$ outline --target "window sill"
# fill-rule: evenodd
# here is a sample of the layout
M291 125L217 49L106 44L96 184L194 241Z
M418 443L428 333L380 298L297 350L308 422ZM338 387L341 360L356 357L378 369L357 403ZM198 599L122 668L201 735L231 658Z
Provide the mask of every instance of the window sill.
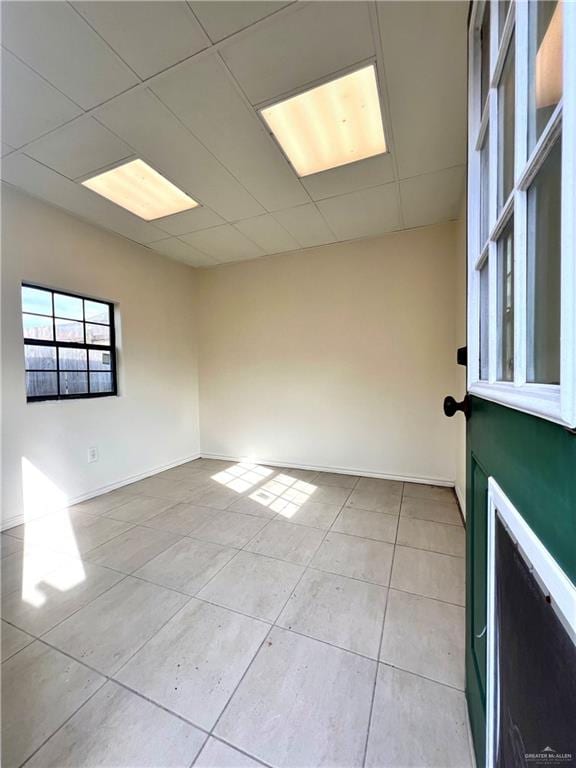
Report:
M469 385L469 393L473 395L559 424L565 427L572 428L576 426L576 420L563 413L561 398L561 387L557 385L529 384L519 385L503 382L476 382Z

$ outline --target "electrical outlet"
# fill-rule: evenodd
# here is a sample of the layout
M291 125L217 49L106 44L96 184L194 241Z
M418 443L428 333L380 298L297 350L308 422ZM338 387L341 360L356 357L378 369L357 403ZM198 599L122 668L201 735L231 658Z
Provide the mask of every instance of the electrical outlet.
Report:
M98 451L97 447L93 446L88 448L88 463L92 463L98 461Z

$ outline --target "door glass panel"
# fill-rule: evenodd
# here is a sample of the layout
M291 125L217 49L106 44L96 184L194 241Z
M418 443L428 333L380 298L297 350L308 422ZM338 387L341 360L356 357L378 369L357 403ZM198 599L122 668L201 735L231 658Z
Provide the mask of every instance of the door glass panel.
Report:
M479 350L480 354L479 358L480 376L480 380L487 380L489 371L488 366L488 358L489 354L488 337L489 287L489 276L488 261L487 257L484 263L480 270L480 329Z
M483 248L488 237L489 223L489 132L487 129L486 139L481 150L480 159L481 190L480 203L480 247Z
M499 336L500 342L498 368L498 379L504 381L512 381L514 377L514 250L513 219L510 219L498 241L498 314Z
M560 317L561 255L561 142L558 140L539 171L528 191L527 333L527 381L532 382L560 384Z
M515 113L514 103L515 95L515 66L514 61L515 40L513 36L505 60L498 93L499 131L498 208L503 206L512 190L514 182L514 147Z
M536 2L532 0L529 7L530 69L529 114L528 133L529 149L533 148L542 133L562 95L563 85L562 79L563 33L562 2Z
M487 1L480 32L481 66L481 111L484 107L489 88L490 74L490 3Z

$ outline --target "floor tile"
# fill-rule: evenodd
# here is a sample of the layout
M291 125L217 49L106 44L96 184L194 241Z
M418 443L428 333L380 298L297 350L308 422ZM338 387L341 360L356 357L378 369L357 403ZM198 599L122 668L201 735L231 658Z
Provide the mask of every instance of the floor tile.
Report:
M394 543L398 524L398 517L368 510L349 508L344 508L332 527L332 531L373 539L390 543Z
M359 476L336 473L324 472L319 472L315 478L315 484L322 486L334 486L351 489L355 487L359 479Z
M315 470L300 469L281 467L271 467L276 472L276 476L285 475L286 477L311 483L313 483L319 473Z
M0 630L1 634L1 661L3 662L28 645L35 639L26 633L6 622L2 621Z
M340 512L341 505L336 504L307 502L300 506L294 506L288 505L287 508L278 514L276 519L308 526L324 530L328 530Z
M213 515L193 531L191 535L195 538L227 546L241 548L251 540L266 524L266 520L253 516L232 512L223 511Z
M71 560L48 574L44 579L28 586L26 590L14 592L4 598L2 604L2 616L20 628L35 635L40 636L108 590L124 577L121 573L89 563L83 563L78 560Z
M239 498L238 493L224 486L216 484L212 486L200 488L189 492L189 501L197 505L220 510L224 510Z
M241 612L257 618L272 622L276 619L302 574L304 567L248 552L239 552L220 572L212 581L198 593L198 597Z
M348 578L309 569L295 589L277 622L281 626L349 650L375 658L377 658L386 601L387 590L382 587Z
M16 768L27 758L89 698L106 681L103 677L39 641L35 641L4 663L2 667L2 716L3 722L2 763L5 768Z
M108 682L35 754L26 768L77 768L81 766L93 766L109 768L141 768L145 766L169 766L187 768L201 748L206 738L204 733L113 682Z
M406 482L404 486L404 498L413 498L426 499L448 503L458 503L453 488L423 484Z
M136 571L134 575L160 585L194 595L233 558L237 550L212 543L190 539L183 539L153 559Z
M465 529L460 526L437 523L431 521L401 516L398 529L397 544L463 557L465 553Z
M142 523L174 506L174 500L161 499L142 495L135 497L118 507L103 514L108 517L130 523Z
M462 526L462 522L457 505L453 503L448 503L425 499L419 499L407 497L403 499L401 511L402 517L427 520L439 523L450 524Z
M208 484L210 480L211 473L200 469L193 469L185 467L176 467L154 476L159 479L179 482L185 487L192 489Z
M394 548L392 544L342 534L329 532L312 561L311 565L318 569L366 581L385 586L389 583L393 552Z
M350 494L352 489L333 485L322 486L315 482L311 484L316 487L311 494L309 500L312 503L319 503L329 505L335 505L341 507L346 501Z
M131 524L111 519L69 510L61 510L12 529L12 535L25 540L26 548L38 547L75 556L82 554L111 539L130 528Z
M458 691L400 670L380 664L379 668L366 761L367 768L423 768L471 768L467 729L467 718L464 694Z
M215 511L205 507L199 507L189 503L179 503L160 514L147 520L144 524L148 527L183 535L188 535L205 522L214 516Z
M362 765L374 678L375 662L296 634L275 627L266 640L215 729L215 734L271 765L287 768L326 766L349 768Z
M194 764L194 768L261 768L262 764L226 744L212 737L210 737Z
M249 551L274 557L301 565L307 565L320 545L325 535L323 531L289 523L273 520L245 547Z
M394 590L390 590L380 657L382 661L394 666L455 687L464 689L465 618L464 608L431 599Z
M104 514L127 502L135 496L134 492L130 490L131 486L127 485L109 492L92 498L74 505L70 509L74 511L79 511L88 514L97 515Z
M117 674L117 679L156 702L206 729L211 729L269 630L269 625L256 620L198 600L193 599Z
M385 479L370 477L360 477L360 478L355 488L359 490L374 491L391 496L393 495L402 496L404 483L400 481Z
M385 489L378 489L362 488L358 485L351 493L345 506L396 515L400 514L401 495L395 492L390 492Z
M228 507L228 511L238 512L243 514L247 514L262 518L271 519L276 516L277 513L255 499L248 496L238 498L233 504Z
M21 540L5 534L1 534L0 537L0 558L2 558L22 551L23 547L23 542Z
M186 596L127 576L123 581L63 622L44 637L49 643L105 674L113 674L187 602Z
M192 491L187 486L180 481L170 480L164 480L153 476L138 482L133 487L139 494L171 500L183 502L188 501Z
M177 542L180 537L174 534L141 526L136 526L106 543L92 550L85 556L84 560L126 573L131 573L160 553Z
M400 546L396 546L394 561L390 585L394 588L464 606L464 559L457 557Z
M27 545L19 551L5 557L0 561L2 595L7 595L15 591L24 592L34 590L36 586L46 580L47 576L65 562L80 563L79 558L73 558L67 555L47 549Z

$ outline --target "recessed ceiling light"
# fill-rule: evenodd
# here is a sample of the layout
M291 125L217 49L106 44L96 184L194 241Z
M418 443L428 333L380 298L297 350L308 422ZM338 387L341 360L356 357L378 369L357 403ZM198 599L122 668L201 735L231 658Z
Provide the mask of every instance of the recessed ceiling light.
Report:
M81 183L95 192L143 219L148 221L178 213L195 207L199 204L143 161L136 159L95 176Z
M370 65L261 110L261 114L281 146L299 176L305 176L387 152L383 128L375 69L374 65Z

